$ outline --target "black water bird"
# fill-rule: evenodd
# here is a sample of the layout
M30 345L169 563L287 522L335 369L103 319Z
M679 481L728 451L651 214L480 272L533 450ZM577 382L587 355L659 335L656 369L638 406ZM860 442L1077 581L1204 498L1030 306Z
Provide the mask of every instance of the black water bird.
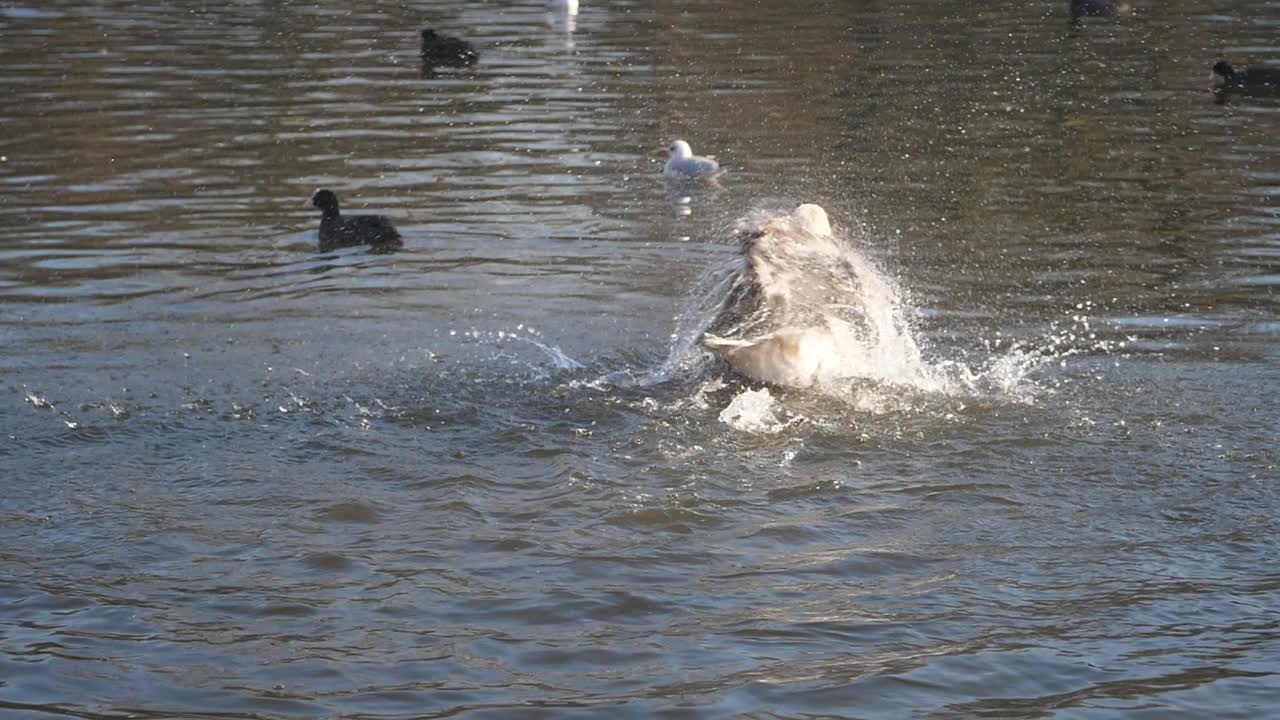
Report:
M428 65L440 65L456 67L462 67L474 64L478 58L478 54L470 43L455 37L437 34L431 27L421 30L421 47L420 54L424 63Z
M1072 20L1075 21L1082 17L1115 17L1129 13L1131 5L1125 0L1070 0L1070 12Z
M311 204L320 209L323 213L319 231L319 252L328 252L337 248L369 244L373 253L386 253L401 249L404 245L401 236L389 218L381 215L360 215L344 216L340 214L337 195L328 189L320 189L312 196Z
M1280 67L1249 67L1237 69L1227 62L1220 60L1213 67L1211 73L1211 88L1216 91L1240 90L1246 92L1280 94Z

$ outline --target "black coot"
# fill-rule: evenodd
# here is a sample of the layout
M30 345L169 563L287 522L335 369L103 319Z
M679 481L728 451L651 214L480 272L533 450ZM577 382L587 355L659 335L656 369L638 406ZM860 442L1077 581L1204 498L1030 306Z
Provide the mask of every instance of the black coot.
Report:
M1215 91L1236 90L1258 93L1280 94L1280 67L1249 67L1237 69L1225 61L1218 61L1213 67L1211 73L1211 86Z
M429 65L441 65L457 67L469 66L475 63L478 58L478 54L470 43L455 37L440 35L430 28L421 30L422 43L420 52L423 62Z
M326 189L320 189L312 196L311 203L323 212L319 233L319 252L327 252L337 248L366 244L371 246L371 252L378 253L391 252L403 248L402 238L389 218L381 215L361 215L345 216L341 215L336 194Z

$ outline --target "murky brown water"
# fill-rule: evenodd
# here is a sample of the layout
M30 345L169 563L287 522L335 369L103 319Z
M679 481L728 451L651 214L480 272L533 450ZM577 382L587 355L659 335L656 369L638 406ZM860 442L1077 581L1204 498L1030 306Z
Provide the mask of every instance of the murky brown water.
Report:
M1279 60L1280 8L1270 1L1142 3L1128 17L1069 23L1066 2L592 2L569 23L540 3L236 2L212 4L50 0L0 5L0 340L0 711L6 718L628 718L1265 718L1280 704L1277 446L1280 424L1280 98L1209 95L1207 70L1220 54L1244 64ZM899 288L933 385L868 380L840 394L772 392L764 423L737 422L725 411L755 397L691 348L709 273L733 254L726 229L749 210L817 201ZM313 190L335 189L348 210L389 214L407 241L400 254L317 253ZM680 136L730 168L724 187L672 203L651 151ZM416 57L417 30L429 24L476 42L482 59L473 69L424 72Z

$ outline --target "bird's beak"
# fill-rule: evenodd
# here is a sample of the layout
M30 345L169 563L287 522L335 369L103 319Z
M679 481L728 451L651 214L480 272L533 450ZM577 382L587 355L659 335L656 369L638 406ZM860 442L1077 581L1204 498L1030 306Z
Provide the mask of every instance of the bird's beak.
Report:
M666 157L670 155L670 150L666 147L661 147L655 150L655 155L663 157Z

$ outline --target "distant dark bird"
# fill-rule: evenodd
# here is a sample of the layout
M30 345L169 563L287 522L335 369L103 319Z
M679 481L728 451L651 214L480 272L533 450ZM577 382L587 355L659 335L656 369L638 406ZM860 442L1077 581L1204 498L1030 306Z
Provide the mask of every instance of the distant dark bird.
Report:
M459 38L437 34L432 28L426 28L421 31L422 44L420 53L423 62L429 65L441 65L457 67L469 66L477 61L478 55L471 44Z
M1072 21L1077 20L1082 17L1114 17L1126 14L1130 11L1130 4L1125 0L1070 0L1070 10Z
M311 203L323 212L319 233L319 252L328 252L340 247L346 247L366 244L371 246L371 253L386 253L401 249L404 241L388 217L380 215L364 215L344 216L340 214L337 195L328 189L320 189L312 196Z
M1218 61L1213 67L1211 73L1211 86L1215 91L1240 90L1247 92L1255 92L1280 94L1280 67L1248 67L1237 70L1226 61Z

